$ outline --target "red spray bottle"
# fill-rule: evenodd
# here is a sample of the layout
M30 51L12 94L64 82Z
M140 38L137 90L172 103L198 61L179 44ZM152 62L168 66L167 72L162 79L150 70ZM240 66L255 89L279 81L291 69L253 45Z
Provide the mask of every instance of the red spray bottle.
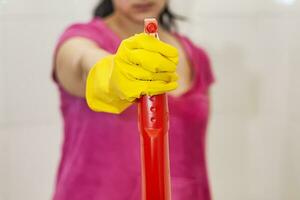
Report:
M169 157L169 149L168 136L169 122L168 103L166 94L160 94L162 95L149 96L145 95L140 98L138 102L138 115L140 135L142 172L142 200L171 200L170 170ZM145 27L144 32L158 38L157 32L158 28L157 20L150 18L145 20Z

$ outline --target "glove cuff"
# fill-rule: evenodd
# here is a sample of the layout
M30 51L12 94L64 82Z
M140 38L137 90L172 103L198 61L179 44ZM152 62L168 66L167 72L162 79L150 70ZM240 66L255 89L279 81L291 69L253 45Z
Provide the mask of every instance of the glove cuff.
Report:
M110 113L119 114L129 107L133 103L126 100L122 100L115 94L110 90L110 80L113 68L114 59L114 55L110 55L102 59L95 64L91 69L87 77L86 86L86 100L88 105L93 111L100 112L106 112Z

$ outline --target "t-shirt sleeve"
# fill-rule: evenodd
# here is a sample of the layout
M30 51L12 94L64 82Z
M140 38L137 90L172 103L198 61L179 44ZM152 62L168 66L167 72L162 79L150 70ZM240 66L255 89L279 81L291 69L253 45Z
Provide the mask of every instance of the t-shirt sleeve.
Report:
M78 23L70 26L66 29L60 37L58 41L57 46L58 47L67 40L73 37L83 37L94 41L98 43L99 37L99 30L94 26L90 23L85 23L87 24L82 23Z
M196 47L195 53L197 54L196 57L198 58L197 62L199 62L199 67L200 85L205 91L209 89L209 88L215 81L215 76L213 71L211 62L210 58L208 54L205 50L201 48L196 46L195 49Z
M60 36L56 45L55 48L53 56L52 65L52 78L57 84L57 79L55 75L55 62L57 53L62 44L68 40L69 39L75 37L83 37L91 40L97 43L99 43L99 39L98 34L99 34L99 30L95 27L89 23L75 23L77 24L73 24L66 28Z
M199 87L202 91L206 92L215 80L214 72L213 71L210 58L207 52L202 48L196 45L188 38L184 36L179 36L181 37L183 42L187 48L186 49L189 56L190 60L194 66L196 71L195 72L196 77L197 75L197 80L196 84L198 89Z

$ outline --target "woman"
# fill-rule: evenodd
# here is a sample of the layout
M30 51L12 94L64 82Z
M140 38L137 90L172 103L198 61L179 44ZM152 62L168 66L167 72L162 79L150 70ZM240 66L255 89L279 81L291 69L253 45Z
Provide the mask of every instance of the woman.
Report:
M169 10L167 0L103 0L96 9L94 18L89 23L77 23L67 28L60 38L55 52L53 76L59 88L61 100L61 108L64 121L64 140L60 165L53 200L90 200L94 199L109 200L141 200L140 153L139 136L137 124L137 111L134 102L141 94L158 94L168 92L170 116L170 155L172 194L172 200L210 200L210 194L207 174L205 152L205 134L208 121L209 109L209 87L213 81L213 77L208 57L202 49L196 46L188 39L174 32L174 16ZM135 34L143 31L143 19L150 16L160 19L159 41L144 34Z

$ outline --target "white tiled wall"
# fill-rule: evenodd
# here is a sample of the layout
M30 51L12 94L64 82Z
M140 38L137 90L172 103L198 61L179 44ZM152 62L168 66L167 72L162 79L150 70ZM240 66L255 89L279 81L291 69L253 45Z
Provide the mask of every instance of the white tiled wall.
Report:
M174 10L187 17L186 21L180 23L180 30L208 51L211 56L217 81L212 91L213 109L208 139L210 176L214 199L220 200L300 200L300 169L299 152L300 130L299 126L300 118L300 83L299 79L300 49L300 3L296 0L246 0L242 1L230 0L189 0L185 1L171 0ZM90 11L97 0L83 1L75 0L53 1L39 0L0 0L0 200L33 200L50 199L55 171L57 164L61 139L61 123L58 108L58 98L56 88L50 81L51 57L54 44L60 32L70 22L88 20Z

